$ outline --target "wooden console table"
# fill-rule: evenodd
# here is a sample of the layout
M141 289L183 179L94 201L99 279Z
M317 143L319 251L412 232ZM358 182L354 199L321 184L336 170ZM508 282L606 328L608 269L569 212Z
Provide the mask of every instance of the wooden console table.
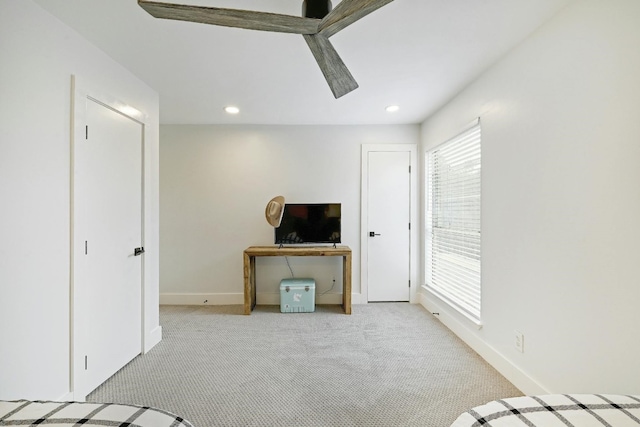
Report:
M346 314L351 314L351 292L352 258L352 253L350 248L346 246L340 246L334 247L330 246L294 247L262 246L252 246L244 250L244 314L249 316L256 304L256 265L255 261L256 257L288 256L341 256L343 260L343 308Z

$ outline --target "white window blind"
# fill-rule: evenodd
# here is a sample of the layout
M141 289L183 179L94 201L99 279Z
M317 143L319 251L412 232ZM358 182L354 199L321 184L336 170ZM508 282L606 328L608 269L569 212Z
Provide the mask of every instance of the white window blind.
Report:
M427 153L427 210L426 226L427 231L426 272L428 289L476 322L480 323L481 305L481 130L479 122L471 128Z

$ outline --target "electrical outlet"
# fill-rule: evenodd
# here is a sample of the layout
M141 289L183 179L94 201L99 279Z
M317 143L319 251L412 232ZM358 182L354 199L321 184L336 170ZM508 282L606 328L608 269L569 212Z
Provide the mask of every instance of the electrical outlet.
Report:
M516 330L515 331L515 345L516 349L522 353L524 353L524 337L523 333Z

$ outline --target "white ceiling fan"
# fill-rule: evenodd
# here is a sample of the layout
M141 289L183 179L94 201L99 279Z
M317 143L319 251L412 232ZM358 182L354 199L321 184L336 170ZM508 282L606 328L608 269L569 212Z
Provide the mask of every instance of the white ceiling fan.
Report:
M336 99L358 88L357 83L328 39L349 25L394 0L342 0L332 11L331 0L303 0L302 17L254 11L177 4L142 0L138 0L138 4L154 17L232 27L266 31L300 34L304 37Z

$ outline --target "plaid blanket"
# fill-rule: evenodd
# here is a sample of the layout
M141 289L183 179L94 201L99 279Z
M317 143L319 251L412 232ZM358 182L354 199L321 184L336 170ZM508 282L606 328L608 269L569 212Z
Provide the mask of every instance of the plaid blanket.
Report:
M148 407L122 404L103 404L83 402L56 402L19 400L21 401L0 401L0 426L56 425L55 427L107 426L134 427L193 427L192 424L180 417L165 411Z
M502 427L564 427L568 426L577 427L640 427L640 396L605 395L583 394L563 395L555 394L553 395L529 396L510 398L494 401L474 408L458 417L451 427L477 427L481 426Z

